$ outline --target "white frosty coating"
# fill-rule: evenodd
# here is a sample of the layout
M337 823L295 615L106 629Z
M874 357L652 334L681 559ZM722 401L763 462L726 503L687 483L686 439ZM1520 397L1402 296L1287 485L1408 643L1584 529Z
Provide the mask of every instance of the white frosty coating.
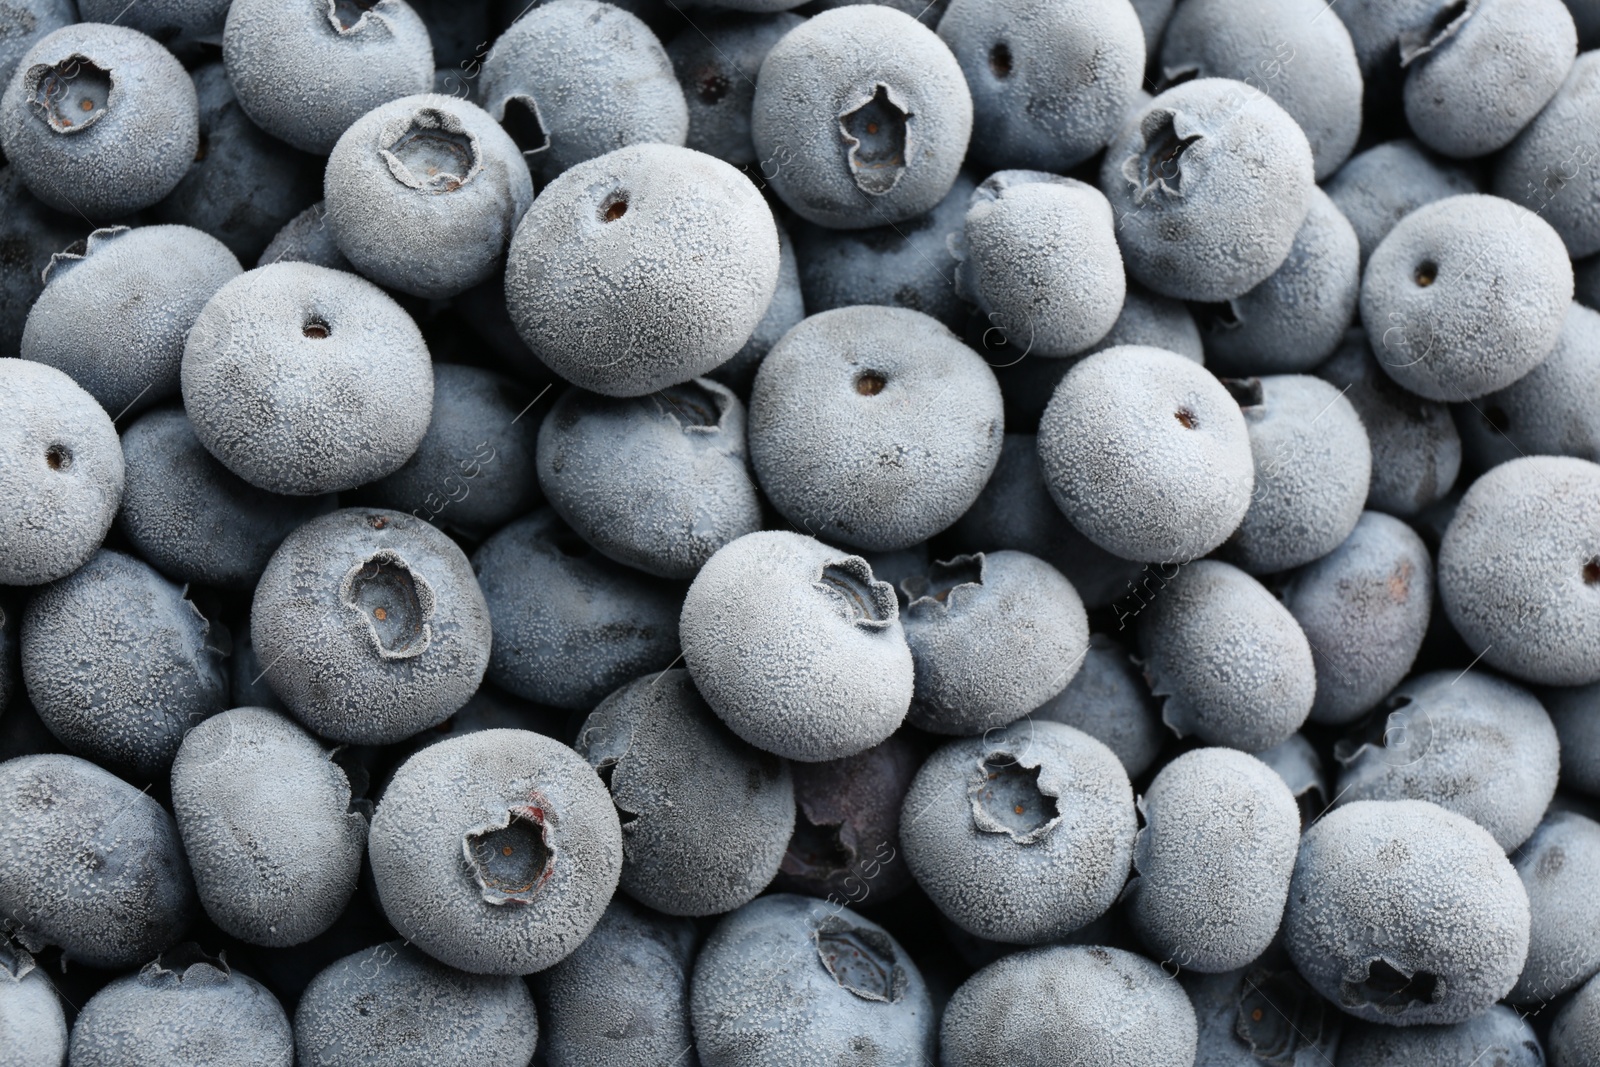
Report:
M122 418L179 394L179 374L186 336L206 303L225 283L243 272L236 258L219 240L188 226L164 226L110 227L90 234L85 252L56 255L45 275L45 287L29 313L20 348L21 357L56 367L72 376L106 411Z
M697 693L687 671L677 670L635 679L608 697L587 717L577 736L576 750L604 776L623 823L623 863L620 888L644 904L671 915L713 915L735 910L765 889L777 873L796 821L791 771L783 760L745 745L722 724Z
M1460 1022L1483 1012L1512 989L1526 956L1529 942L1529 899L1505 854L1489 833L1465 818L1421 800L1355 802L1326 814L1303 835L1284 922L1284 942L1299 971L1313 987L1348 1013L1369 1021L1406 1026Z
M124 486L125 468L122 447L110 418L91 396L59 370L30 361L0 358L0 584L35 585L61 578L79 567L96 551L113 522Z
M1441 28L1436 20L1430 31L1401 42L1401 59L1407 70L1403 95L1407 123L1421 141L1439 152L1461 159L1485 155L1509 144L1559 90L1577 54L1576 29L1566 5L1559 0L1470 0L1449 10L1463 12Z
M1526 964L1508 999L1516 1003L1545 1002L1575 988L1600 970L1600 943L1595 934L1600 928L1600 901L1593 889L1600 884L1600 824L1577 813L1556 811L1549 813L1531 837L1514 856L1514 863L1529 897L1531 920L1529 953Z
M1500 1067L1546 1067L1546 1060L1535 1032L1522 1013L1499 1003L1475 1018L1447 1026L1396 1026L1357 1022L1348 1027L1339 1047L1338 1067L1459 1067L1463 1064Z
M752 134L759 166L785 204L808 221L831 227L853 229L894 224L932 210L952 187L967 149L973 121L973 102L959 64L943 41L909 15L874 3L825 10L790 32L771 49L760 69L752 111ZM891 125L903 126L903 143L895 142L876 166L860 166L845 119L876 98L885 100L883 115Z
M181 373L184 404L201 443L235 474L268 491L305 496L346 490L394 472L415 450L428 428L434 390L428 348L411 317L388 294L359 276L306 263L283 262L248 271L222 287L201 312L187 339Z
M746 742L787 758L814 762L840 758L871 748L896 730L906 714L913 691L913 666L892 588L873 578L869 566L859 557L796 533L772 531L748 534L720 549L699 571L684 602L680 622L684 661L707 704Z
M1093 1064L1097 1067L1192 1067L1198 1046L1195 1013L1183 988L1154 963L1133 953L1099 946L1049 946L1009 955L980 970L957 989L945 1010L941 1031L941 1063L946 1067L1057 1067L1061 1065Z
M327 220L325 202L318 201L295 216L275 235L261 255L257 265L262 267L279 262L306 262L341 271L354 271L335 242L331 225Z
M9 9L5 33L0 36L0 87L9 82L16 65L27 51L39 40L51 32L78 21L77 5L71 0L12 0L6 5Z
M1588 686L1544 691L1543 699L1558 734L1561 760L1560 783L1563 787L1579 790L1592 796L1600 797L1600 682Z
M30 954L20 946L0 939L0 1047L8 1050L8 1067L61 1067L65 1062L68 1040L68 1030L60 1000L47 973L38 967Z
M491 729L441 742L414 754L396 773L373 817L368 847L375 883L385 914L404 938L443 962L475 974L525 974L548 967L568 955L592 930L616 887L623 860L618 814L600 778L577 754L557 741L525 730ZM477 860L468 861L476 834L511 824L540 834L548 853L530 892L494 899Z
M223 55L228 77L246 114L267 132L306 152L328 154L346 128L370 110L394 98L430 91L434 78L434 61L428 29L405 0L384 0L354 5L361 16L345 29L337 0L236 0L230 5L223 36Z
M1125 648L1103 633L1091 634L1080 667L1064 690L1032 711L1029 717L1035 721L1053 721L1082 730L1108 746L1118 757L1130 778L1139 777L1154 761L1166 736L1156 701Z
M204 909L219 927L249 943L279 948L299 944L327 930L342 913L356 887L367 830L366 818L351 808L351 787L345 773L318 742L287 717L268 709L247 707L228 711L207 720L188 734L172 766L172 805Z
M369 947L333 963L314 978L302 996L293 1021L299 1067L459 1067L463 1064L501 1064L520 1067L532 1058L539 1034L537 1011L525 982L519 978L468 974L440 963L400 940Z
M1428 203L1454 195L1474 193L1478 190L1470 175L1458 165L1433 157L1411 138L1382 143L1354 156L1322 187L1353 228L1359 241L1361 262L1365 262L1394 225L1412 211Z
M1580 54L1554 98L1531 121L1496 163L1493 192L1539 213L1560 234L1574 259L1600 252L1600 201L1593 169L1577 161L1593 159L1600 150L1600 132L1591 127L1589 119L1600 107L1600 54L1589 52Z
M877 1067L925 1067L934 1062L938 1014L916 964L887 930L840 904L792 894L776 894L759 898L723 919L704 944L696 960L691 991L691 1013L697 1053L704 1067L793 1067L829 1063L869 1063Z
M1306 719L1314 699L1315 668L1307 638L1287 609L1255 579L1227 563L1203 560L1162 569L1163 584L1153 590L1139 617L1139 647L1153 694L1164 700L1163 719L1179 736L1193 734L1205 742L1255 752L1277 745L1297 730Z
M1492 469L1469 488L1441 542L1437 579L1447 616L1470 648L1484 650L1484 663L1536 685L1582 685L1600 680L1600 465L1576 458L1540 456L1513 460Z
M34 951L46 945L60 945L67 959L105 968L132 968L176 941L196 910L188 869L172 817L152 798L84 759L65 755L29 755L0 763L0 913L16 924L16 937Z
M1374 251L1363 274L1360 313L1382 370L1408 391L1429 399L1456 402L1506 388L1538 365L1556 345L1573 292L1572 269L1563 242L1548 222L1524 208L1497 197L1473 194L1437 199L1406 216Z
M1249 508L1255 475L1246 423L1237 402L1212 374L1176 353L1138 345L1126 345L1087 356L1072 369L1056 389L1040 423L1038 446L1051 496L1076 528L1099 546L1121 557L1151 562L1181 562L1209 553L1233 533Z
M1547 1046L1551 1067L1585 1067L1600 1057L1600 978L1591 978L1556 1016L1547 1039Z
M774 217L779 236L780 258L777 286L766 311L743 347L725 362L707 373L708 377L724 384L741 397L747 397L754 377L763 359L774 345L807 315L794 243L780 221Z
M152 205L170 193L190 167L198 141L198 104L192 80L175 57L148 36L122 26L81 22L60 28L39 40L18 62L0 99L0 147L37 198L58 210L97 219L115 218ZM73 80L90 67L109 72L109 94L90 119L65 130L56 129L47 109L37 103L40 93L66 103Z
M944 915L965 931L992 940L1032 944L1058 939L1102 915L1116 899L1127 877L1137 827L1131 786L1119 760L1105 745L1079 730L1055 722L1026 720L976 738L951 741L931 755L918 772L902 808L900 840L915 879ZM996 782L1014 787L1020 825L1034 827L1020 835L995 822L991 809L1006 817L1011 795L990 796Z
M980 133L972 150L991 165L1064 172L1091 157L1114 136L1141 81L1145 65L1144 32L1132 7L1123 0L1073 0L1066 2L1015 0L993 3L980 0L954 0L938 23L938 35L952 50L972 91L974 123Z
M220 41L230 0L142 0L129 9L125 0L78 0L78 9L83 22L114 23L120 21L134 29L157 37L167 44L201 42L216 44Z
M1390 64L1399 64L1398 43L1403 36L1409 40L1422 32L1436 16L1449 5L1448 0L1348 0L1340 6L1339 15L1351 37L1364 76L1370 81L1381 82Z
M801 16L783 13L766 16L727 15L704 18L696 17L665 46L687 104L688 122L685 146L712 155L738 167L758 160L751 136L751 112L760 65L771 48L782 36L805 21ZM796 6L791 0L776 0L776 7ZM745 5L725 2L718 6L732 7Z
M1213 77L1184 82L1162 93L1127 122L1107 149L1099 182L1116 215L1118 240L1130 276L1157 292L1180 299L1218 301L1240 295L1269 277L1285 260L1308 211L1314 184L1311 149L1294 119L1266 95L1241 82Z
M780 248L772 212L754 185L730 165L705 154L668 145L636 145L578 164L545 187L522 221L511 244L506 275L506 302L519 335L548 367L579 386L611 396L637 396L702 375L736 354L760 321L776 289Z
M1316 695L1310 714L1311 721L1334 724L1350 723L1376 705L1410 670L1428 629L1434 590L1433 562L1423 541L1408 525L1388 515L1370 511L1362 513L1354 531L1337 549L1293 574L1279 595L1306 635L1316 667Z

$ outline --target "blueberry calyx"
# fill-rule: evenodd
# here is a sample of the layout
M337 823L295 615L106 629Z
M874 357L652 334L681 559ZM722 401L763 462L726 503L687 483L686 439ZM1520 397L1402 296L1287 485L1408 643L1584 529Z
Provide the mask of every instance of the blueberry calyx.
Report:
M46 285L63 274L72 267L86 259L96 250L123 234L131 232L131 228L123 225L113 225L94 230L85 238L75 242L62 251L53 254L49 263L44 269L42 277Z
M396 180L413 189L434 195L456 191L473 179L482 168L481 155L476 137L468 131L457 116L436 108L426 107L416 111L407 122L396 122L385 129L381 138L380 153Z
M897 1003L903 996L909 981L905 968L899 964L892 942L886 934L850 924L837 914L821 921L814 936L819 960L838 985L862 999L885 1003Z
M975 826L983 832L1008 834L1017 844L1032 844L1042 840L1061 822L1057 801L1060 794L1040 781L1042 766L1036 757L1029 766L1016 754L996 749L978 762L978 772L968 788Z
M27 74L28 96L41 117L54 132L62 134L80 133L95 124L109 109L114 83L109 70L100 67L86 56L76 53L54 64L37 64Z
M908 598L907 614L948 614L951 599L969 587L975 588L984 585L985 553L979 552L957 556L949 560L932 562L927 575L915 575L902 581L901 588Z
M363 28L369 14L386 0L328 0L328 18L337 34L344 36L358 32Z
M1299 1052L1306 1049L1321 1049L1330 1039L1337 1024L1325 1001L1313 992L1300 976L1292 971L1276 972L1257 967L1247 974L1239 990L1235 1019L1234 1032L1260 1062L1278 1067L1295 1067Z
M1425 25L1408 29L1400 34L1398 40L1401 68L1407 67L1413 62L1437 49L1457 33L1477 8L1479 0L1456 0L1438 10Z
M839 128L847 147L847 161L854 183L865 193L875 196L887 194L897 185L905 171L909 145L909 122L914 117L886 84L878 83L869 97L839 114Z
M351 569L341 583L340 600L346 607L355 611L364 619L376 653L384 659L403 659L421 655L431 644L432 628L429 622L435 607L435 594L427 581L410 567L399 554L391 549L381 549Z
M891 585L873 577L870 565L861 557L851 556L823 565L814 586L830 595L847 621L863 629L878 631L887 629L898 617L898 600Z
M484 902L497 906L529 904L553 875L556 852L550 835L558 820L546 799L535 791L530 791L528 804L507 806L502 821L485 824L463 835L463 849L466 862L480 888Z
M1181 158L1194 143L1202 139L1199 133L1184 135L1178 131L1179 113L1166 109L1155 109L1146 114L1142 124L1143 150L1132 155L1123 162L1123 176L1133 185L1135 203L1140 204L1159 194L1173 198L1183 197Z
M231 970L222 951L214 956L206 952L196 942L184 942L162 953L139 971L139 978L142 984L171 986L224 984L230 979Z
M1402 1015L1414 1006L1425 1006L1442 1002L1445 994L1444 977L1425 971L1411 971L1399 966L1385 956L1375 956L1368 959L1365 966L1365 976L1359 980L1346 979L1341 983L1340 1000L1349 1008L1371 1006L1383 1015L1394 1016Z
M498 120L503 128L525 157L540 153L550 148L551 140L536 101L526 93L508 96L502 104Z

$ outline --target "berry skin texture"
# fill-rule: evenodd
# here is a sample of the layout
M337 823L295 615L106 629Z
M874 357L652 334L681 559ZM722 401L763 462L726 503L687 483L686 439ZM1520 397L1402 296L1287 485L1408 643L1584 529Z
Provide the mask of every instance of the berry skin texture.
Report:
M1255 476L1245 418L1227 389L1202 367L1173 352L1128 344L1080 360L1057 387L1040 422L1038 446L1047 485L1054 500L1076 528L1103 549L1126 559L1173 564L1207 554L1234 533L1250 506Z
M257 265L262 267L279 262L306 262L336 270L354 273L354 269L337 246L331 225L327 222L325 201L318 201L287 222L274 236L262 253Z
M1438 581L1446 616L1472 650L1484 649L1484 663L1524 681L1548 685L1584 685L1600 680L1600 490L1600 465L1575 458L1542 456L1512 460L1492 469L1469 488L1445 533L1439 552Z
M251 609L251 639L269 685L301 723L322 737L353 744L389 744L438 724L462 706L479 686L490 658L490 613L465 555L455 543L427 522L397 512L348 508L311 520L284 540L257 584Z
M1079 729L1109 747L1122 763L1130 779L1139 777L1153 764L1168 733L1163 727L1159 708L1147 684L1124 647L1108 635L1092 633L1080 666L1065 689L1033 710L1029 717L1035 721L1052 721Z
M640 396L705 374L737 354L759 324L777 287L780 257L777 232L771 211L755 186L731 166L706 154L671 145L649 144L623 148L576 165L544 188L519 225L509 250L505 286L507 304L519 335L539 359L571 383L608 396ZM557 0L537 13L580 0Z
M1588 686L1543 691L1542 697L1559 737L1561 765L1559 780L1561 785L1600 798L1600 682Z
M394 472L414 453L427 429L432 409L433 379L427 346L411 317L377 286L355 275L305 263L284 262L246 272L220 288L203 309L188 336L181 369L183 402L200 440L229 470L262 489L292 495L313 495L350 489Z
M684 662L706 702L737 735L758 748L791 759L812 762L848 757L880 743L900 726L912 698L914 673L894 592L887 583L876 580L865 560L803 535L776 531L747 534L713 554L691 584L682 609L680 628Z
M775 12L771 14L727 13L697 18L665 45L687 105L688 131L683 144L739 167L758 161L751 135L751 115L756 83L762 61L778 40L805 20L799 15ZM780 0L781 6L792 6L788 0Z
M173 819L153 798L88 761L65 755L27 755L0 764L0 914L7 915L23 944L35 951L46 945L59 945L67 959L94 967L122 969L135 966L176 942L196 911L188 868Z
M66 576L94 555L111 526L124 488L125 466L121 445L110 418L92 396L57 369L22 359L0 359L0 584L37 585Z
M1574 812L1550 812L1513 860L1529 897L1531 920L1529 957L1508 999L1516 1003L1544 1003L1582 984L1600 969L1600 943L1594 932L1600 928L1600 904L1592 890L1600 880L1600 824Z
M1463 168L1436 157L1410 138L1381 143L1354 156L1325 183L1324 189L1356 233L1359 242L1361 263L1365 263L1379 244L1402 218L1424 205L1451 196L1478 192L1475 182Z
M929 316L899 308L857 306L811 316L788 333L764 359L751 393L748 430L751 461L768 500L792 523L817 537L875 551L906 548L947 528L971 506L997 463L1003 439L1003 403L994 377L982 358Z
M687 671L676 670L632 680L599 704L580 728L575 748L605 780L623 825L622 890L646 905L671 915L695 916L721 914L742 906L766 888L780 867L796 819L792 780L785 761L744 744L723 725L699 696Z
M1351 1026L1339 1046L1338 1067L1456 1067L1462 1064L1492 1064L1505 1067L1545 1067L1546 1061L1534 1030L1518 1011L1498 1003L1483 1014L1453 1025L1400 1027L1367 1023Z
M1497 161L1494 177L1494 193L1538 213L1558 231L1574 260L1600 252L1600 211L1593 205L1597 182L1582 161L1592 159L1600 148L1600 139L1586 121L1600 103L1600 54L1581 53L1554 98L1545 106Z
M114 23L120 20L132 28L157 38L168 44L191 45L198 43L217 44L220 40L230 0L150 0L125 9L122 0L80 0L78 7L83 22Z
M764 314L747 341L734 355L706 375L731 389L741 398L747 398L755 375L768 352L790 330L806 317L806 306L794 244L784 226L774 217L779 236L780 256L777 286ZM947 289L952 288L941 275L937 281Z
M1582 1067L1600 1057L1600 978L1591 978L1555 1017L1547 1041L1547 1047L1551 1067Z
M752 108L752 136L761 172L781 200L795 213L816 224L843 230L896 224L932 210L950 190L966 152L973 123L973 101L961 68L945 42L909 15L885 6L865 3L824 11L788 33L769 51L758 76Z
M1108 1067L1190 1067L1195 1061L1197 1038L1195 1012L1182 987L1153 962L1131 952L1096 946L1045 946L1007 956L979 970L956 990L945 1010L941 1031L941 1067L977 1067L1000 1063L1013 1067L1050 1067L1082 1063Z
M1482 1013L1512 989L1529 947L1529 898L1499 845L1477 824L1422 800L1360 801L1330 811L1303 835L1284 921L1284 945L1307 982L1351 1016L1392 1026L1459 1023Z
M0 356L16 356L29 311L44 287L43 273L55 255L83 236L91 226L75 216L69 216L48 208L28 192L16 167L0 167L0 240L9 253L0 258Z
M320 743L286 716L264 708L242 707L216 715L189 732L172 766L172 804L185 850L191 860L200 902L214 923L232 935L252 944L281 948L302 943L332 927L356 889L367 832L366 818L352 807L352 787L346 775Z
M9 82L17 64L33 45L48 34L78 21L75 0L14 0L8 5L13 13L8 18L7 32L0 42L0 86Z
M59 998L47 973L38 967L33 958L24 948L9 941L0 941L0 1046L7 1050L7 1067L61 1067L67 1061L68 1029Z
M724 918L705 942L696 961L691 989L691 1012L697 1052L704 1067L802 1067L822 1063L870 1063L887 1067L922 1067L933 1062L938 1015L917 966L896 940L879 925L838 904L790 894L762 896Z
M623 859L618 814L601 780L581 757L561 743L526 730L491 729L444 741L421 750L402 765L388 787L373 818L368 847L374 879L385 914L401 936L441 962L474 974L518 975L544 969L568 956L593 929L616 887Z
M170 193L189 169L198 141L198 104L193 84L178 59L151 38L127 27L87 22L64 26L38 40L19 60L0 99L0 148L37 198L55 209L94 219L116 218L152 205Z
M1218 975L1181 970L1177 979L1189 996L1198 1023L1198 1048L1193 1067L1257 1067L1274 1059L1289 1067L1307 1067L1321 1062L1332 1066L1339 1045L1344 1016L1314 992L1280 956L1273 956L1272 965L1258 964Z
M948 919L967 932L990 940L1032 945L1058 939L1101 916L1116 899L1127 879L1136 829L1132 790L1125 772L1112 751L1083 732L1051 721L1023 721L980 737L951 741L934 753L920 769L903 805L900 833L907 863L918 883Z

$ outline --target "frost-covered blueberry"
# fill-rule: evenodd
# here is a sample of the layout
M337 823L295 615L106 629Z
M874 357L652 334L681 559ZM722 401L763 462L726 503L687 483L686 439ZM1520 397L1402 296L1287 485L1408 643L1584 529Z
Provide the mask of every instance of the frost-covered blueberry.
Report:
M1413 140L1409 138L1381 143L1352 157L1324 184L1325 191L1353 228L1359 242L1361 263L1365 263L1377 246L1401 219L1423 205L1451 196L1474 193L1478 190L1471 176L1456 164L1434 157Z
M1482 650L1485 664L1536 684L1581 685L1600 680L1600 465L1569 457L1538 456L1513 460L1492 469L1469 488L1447 529L1439 551L1438 582L1447 617L1470 647Z
M661 577L687 579L721 546L761 527L761 504L746 458L745 407L728 388L707 379L698 379L635 398L615 399L569 388L550 410L539 429L537 460L539 484L552 506L576 532L610 558Z
M738 736L759 748L794 760L823 761L853 755L881 742L901 724L911 702L914 673L894 592L887 583L876 580L866 560L800 534L774 531L748 534L720 549L698 572L683 604L680 626L684 662L707 703Z
M696 1049L703 1067L769 1067L780 1064L863 1062L888 1067L922 1067L933 1062L938 1019L922 974L898 942L881 926L836 903L779 893L757 899L722 920L702 947L695 964L690 1001Z
M8 1051L8 1067L61 1067L67 1059L68 1029L59 997L48 975L40 969L26 949L8 940L0 939L0 1042Z
M493 621L494 639L487 676L493 683L526 699L567 709L588 710L625 682L644 673L665 670L678 656L678 622L683 586L652 578L602 556L563 524L552 510L543 508L504 527L481 546L471 559Z
M325 202L319 200L287 222L273 237L259 257L258 266L265 266L282 261L311 263L336 270L353 272L353 268L338 247L327 219Z
M1546 1059L1534 1030L1522 1014L1505 1005L1496 1004L1484 1013L1459 1023L1439 1026L1399 1026L1359 1023L1347 1029L1339 1047L1338 1067L1458 1067L1462 1064L1494 1065L1498 1067L1545 1067Z
M1351 535L1336 550L1292 574L1285 585L1280 597L1307 637L1316 667L1316 693L1310 714L1311 721L1336 724L1350 723L1374 706L1410 672L1428 629L1434 592L1433 562L1422 539L1407 525L1389 515L1364 511Z
M1600 149L1600 135L1590 128L1589 119L1600 105L1600 53L1585 52L1578 57L1556 95L1529 124L1496 163L1493 192L1535 211L1557 230L1574 259L1600 252L1600 211L1595 205L1597 182L1591 168L1582 161L1592 160Z
M366 817L353 807L350 779L318 741L285 716L264 708L235 708L207 720L187 735L172 766L172 804L185 850L192 864L200 902L213 922L232 935L253 944L282 947L303 943L332 926L355 890L367 833Z
M705 154L670 145L650 144L624 148L574 166L544 188L520 225L509 249L505 298L519 334L541 361L575 385L611 396L637 396L702 375L736 355L761 320L778 282L779 245L772 213L756 187L730 165ZM588 0L556 0L528 17L568 3L599 7Z
M1523 965L1529 942L1529 899L1510 862L1488 832L1469 820L1425 801L1360 801L1333 810L1304 833L1284 919L1285 946L1303 976L1321 994L1358 1019L1401 1026L1458 1023L1482 1013L1511 990Z
M1577 813L1556 811L1549 814L1514 856L1515 867L1528 894L1531 918L1528 960L1508 999L1514 1002L1546 1002L1580 985L1600 969L1600 902L1593 890L1600 882L1600 824Z
M797 14L774 11L770 13L728 13L696 18L665 45L688 108L688 131L684 145L738 166L755 162L757 157L751 136L751 116L757 77L763 60L778 40L805 20ZM779 0L782 7L794 6L787 0ZM726 2L717 6L735 7L741 5Z
M70 1057L74 1067L162 1067L199 1058L212 1067L293 1067L294 1039L288 1018L272 993L257 981L232 969L222 957L211 957L191 942L161 954L134 974L122 976L103 988L84 1005L72 1030Z
M784 856L796 820L792 781L785 761L745 744L732 734L701 699L687 671L677 670L638 678L614 692L590 714L579 731L575 747L605 781L623 828L623 861L620 888L644 904L671 915L712 915L734 910L755 897L772 881Z
M77 7L73 0L15 0L10 5L3 31L0 31L0 86L9 83L17 64L33 45L49 33L78 21Z
M814 535L871 550L903 549L951 526L976 499L998 459L1003 436L1003 408L999 389L984 360L930 316L900 308L857 306L811 316L789 332L764 360L751 393L748 430L751 460L768 499L787 519Z
M1306 1067L1319 1063L1332 1067L1341 1036L1343 1016L1307 985L1292 968L1259 964L1218 975L1181 970L1178 979L1192 1003L1198 1026L1198 1051L1193 1067L1257 1067L1275 1062L1289 1067Z
M124 488L125 466L121 445L109 416L92 397L63 372L33 361L0 358L0 584L36 585L68 575L94 554L111 526Z
M766 311L743 346L727 361L707 372L706 376L725 385L742 398L748 397L754 377L768 352L791 329L804 319L807 312L795 246L784 226L774 217L779 237L780 255L777 285Z
M490 656L490 615L467 558L449 537L421 519L390 511L349 508L316 518L294 531L276 551L256 587L251 610L251 638L269 684L299 721L321 736L357 744L391 744L442 721L465 703L481 682Z
M107 23L121 22L154 38L169 47L193 45L199 43L217 45L220 41L230 0L147 0L127 9L122 0L78 0L78 8L81 19L86 22Z
M87 22L63 26L40 39L19 59L0 99L0 147L36 197L52 207L97 219L115 218L152 205L170 193L188 171L198 143L198 106L193 82L175 57L149 36L124 26Z
M1010 1067L1052 1067L1063 1064L1093 1063L1102 1067L1190 1067L1196 1062L1197 1030L1194 1010L1182 986L1149 959L1115 948L1076 945L1043 947L1006 956L977 972L956 990L945 1010L941 1030L941 1063L946 1067L984 1067L1002 1062Z
M346 956L321 971L304 990L293 1020L299 1067L450 1067L465 1063L489 1063L520 1067L531 1060L539 1034L537 1011L525 981L517 977L469 974L438 962L404 941L392 941Z
M1567 1004L1563 1006L1553 1021L1547 1041L1551 1067L1584 1067L1600 1057L1600 978L1591 978Z
M951 741L934 753L921 767L903 805L900 834L910 871L941 912L967 932L992 940L1028 944L1056 940L1105 913L1123 888L1129 869L1136 826L1131 786L1121 764L1109 748L1083 732L1056 722L1024 720L981 737Z
M380 288L355 275L310 264L285 262L265 266L239 276L218 290L201 312L188 336L181 368L183 402L200 440L225 466L250 483L274 492L306 496L348 489L392 473L414 452L429 426L434 382L427 346L411 317Z
M1314 181L1311 148L1295 120L1271 98L1244 83L1222 78L1203 78L1178 84L1162 93L1129 120L1108 147L1100 173L1100 185L1115 212L1118 241L1130 276L1159 293L1186 300L1220 301L1241 295L1267 279L1286 259L1309 209Z
M948 193L959 171L972 129L974 105L960 66L944 41L909 15L874 3L826 10L785 35L767 54L758 77L752 108L752 137L762 174L787 206L812 223L845 230L894 224L928 212Z
M430 91L434 80L434 61L427 27L405 0L238 0L229 6L222 42L227 75L246 114L266 132L304 151L326 155L352 122L389 100Z
M1127 649L1106 634L1094 633L1090 637L1081 665L1065 689L1029 713L1032 721L1053 721L1079 729L1105 744L1116 754L1130 778L1138 778L1153 763L1167 734L1162 725L1159 707L1139 669L1134 664Z
M1250 505L1255 476L1249 433L1238 403L1220 382L1197 364L1177 354L1138 345L1127 345L1090 355L1075 366L1056 389L1040 423L1038 446L1050 494L1075 527L1102 548L1123 558L1152 562L1182 561L1206 554L1234 534Z
M1560 745L1560 785L1600 797L1600 682L1585 687L1545 690L1542 694L1544 703L1556 729Z
M0 166L0 246L7 250L0 257L0 356L17 356L28 312L44 287L43 271L49 266L54 255L81 238L90 227L80 219L48 208L28 192L16 167Z
M405 762L385 792L372 821L369 844L372 871L385 914L404 938L443 962L475 974L525 974L548 967L570 954L593 929L617 884L622 862L622 838L617 812L604 784L584 760L563 744L530 731L494 729L451 739L424 749Z
M104 548L75 572L40 591L29 602L23 616L21 636L22 670L32 703L47 726L71 751L128 772L140 780L159 778L168 768L186 731L227 706L228 688L225 662L226 632L218 633L179 585L172 583L138 558Z
M88 761L69 755L28 755L0 763L0 909L22 943L34 952L46 945L59 945L68 959L103 968L128 968L176 943L196 910L188 868L173 818L151 797Z

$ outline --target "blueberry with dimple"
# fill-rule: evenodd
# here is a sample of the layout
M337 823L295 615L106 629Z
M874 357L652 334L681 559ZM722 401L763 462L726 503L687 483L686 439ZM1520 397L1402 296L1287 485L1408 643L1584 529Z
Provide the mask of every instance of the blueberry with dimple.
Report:
M1116 754L1130 778L1140 777L1153 763L1166 736L1157 702L1125 647L1108 635L1096 632L1091 635L1080 667L1065 689L1030 712L1030 720L1057 722L1079 729L1105 744Z
M1423 205L1452 196L1477 192L1472 176L1456 164L1434 157L1413 140L1409 138L1381 143L1352 157L1324 184L1325 191L1353 228L1359 241L1361 260L1363 264L1399 220Z
M731 13L696 19L665 45L688 108L688 131L684 145L738 166L758 160L751 136L751 115L757 77L763 60L776 42L805 20L797 14L774 11L770 13ZM794 6L787 0L778 0L783 7Z
M742 398L748 397L754 377L766 355L786 333L805 318L807 310L794 242L783 225L774 217L779 239L780 254L777 284L766 311L742 347L727 361L707 372L706 376L725 385Z
M1600 103L1600 54L1585 52L1578 57L1556 95L1521 133L1496 163L1493 192L1535 211L1558 231L1574 259L1600 252L1600 211L1595 208L1596 179L1587 163L1600 151L1600 138L1589 126L1589 118Z
M1482 1014L1462 1022L1441 1026L1396 1026L1367 1023L1353 1025L1346 1032L1339 1049L1338 1067L1458 1067L1462 1064L1494 1065L1498 1067L1545 1067L1546 1061L1537 1036L1524 1014L1499 1003Z
M0 243L7 251L0 259L0 356L17 356L28 312L44 287L43 273L55 255L79 240L91 227L80 219L50 209L28 192L19 171L13 166L0 167Z
M1552 1024L1547 1043L1551 1067L1584 1067L1600 1056L1600 978L1591 978L1557 1014Z
M327 219L325 201L318 201L288 221L274 236L260 255L257 266L265 266L279 262L306 262L341 271L353 272L353 268L334 240L332 228Z
M68 1029L59 998L47 973L40 969L26 949L6 939L0 939L0 1044L7 1049L7 1067L63 1067L68 1045Z
M1216 975L1182 970L1177 977L1192 1002L1198 1026L1198 1047L1194 1067L1255 1067L1275 1061L1288 1067L1333 1066L1345 1017L1309 987L1292 968L1274 959Z
M1577 790L1600 798L1600 681L1587 686L1543 691L1542 698L1558 734L1561 761L1560 784L1564 787Z
M1544 1002L1579 986L1600 969L1600 902L1592 891L1600 881L1600 823L1573 812L1551 811L1514 856L1514 862L1529 897L1531 918L1529 955L1520 976L1508 999L1516 1003Z

